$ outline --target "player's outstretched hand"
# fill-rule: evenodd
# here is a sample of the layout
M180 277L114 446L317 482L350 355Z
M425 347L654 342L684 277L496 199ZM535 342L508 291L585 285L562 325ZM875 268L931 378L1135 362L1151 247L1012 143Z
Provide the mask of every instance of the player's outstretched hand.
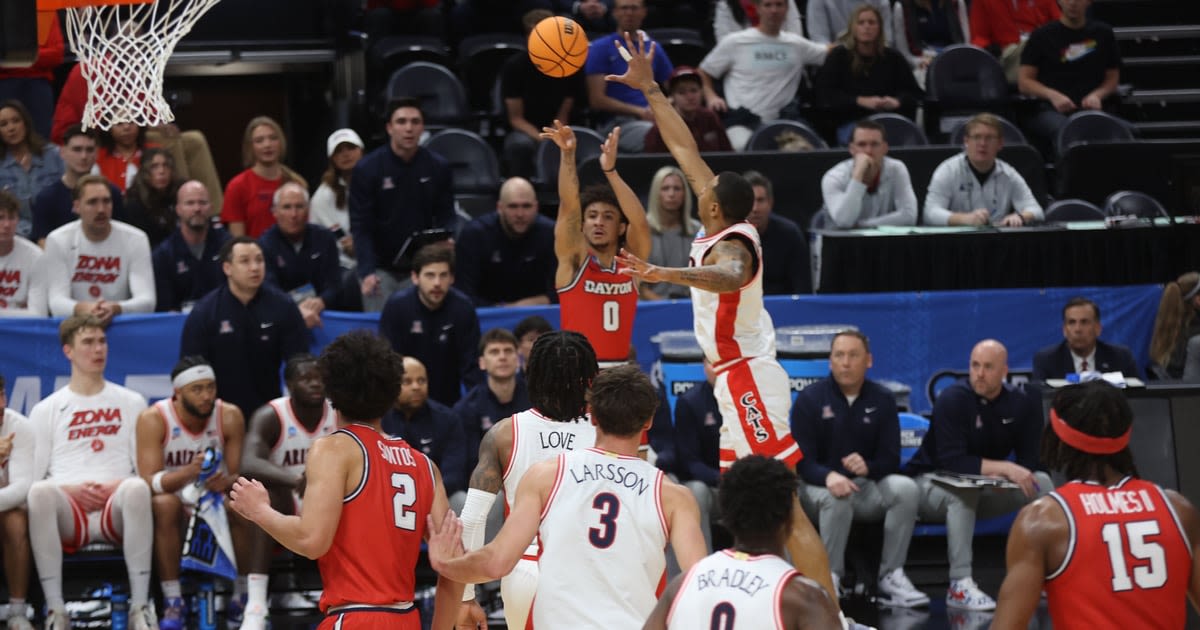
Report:
M615 169L617 158L618 148L620 136L620 127L616 125L609 133L601 147L600 165L603 171L607 172Z
M626 274L643 281L652 282L663 281L662 272L662 268L651 264L639 258L627 250L622 248L619 252L616 258L619 265L620 273Z
M640 91L648 88L655 83L652 62L657 47L656 42L651 42L647 45L645 32L638 30L634 39L629 32L624 32L624 44L618 40L613 42L621 56L628 62L628 70L622 75L606 75L605 80L621 83Z
M258 523L265 511L270 510L270 505L268 493L262 483L256 480L250 480L244 477L239 477L233 484L229 494L230 499L228 505L236 512L252 522Z
M435 526L432 514L427 516L429 536L427 543L428 553L431 565L434 570L441 573L444 562L452 560L465 554L465 550L462 543L462 523L452 510L448 510L446 515L443 519L440 528Z
M564 125L558 120L554 120L553 127L543 127L540 137L543 139L548 139L554 142L563 152L574 151L576 146L576 140L572 129L568 126Z

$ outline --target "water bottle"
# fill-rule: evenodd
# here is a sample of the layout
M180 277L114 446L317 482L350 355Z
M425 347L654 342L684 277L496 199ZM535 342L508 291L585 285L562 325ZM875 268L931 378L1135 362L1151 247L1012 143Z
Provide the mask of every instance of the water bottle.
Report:
M127 630L129 618L129 606L128 595L120 591L114 586L110 599L111 609L111 630Z
M198 605L197 609L199 630L216 630L217 626L216 618L214 586L211 582L205 581L199 585Z

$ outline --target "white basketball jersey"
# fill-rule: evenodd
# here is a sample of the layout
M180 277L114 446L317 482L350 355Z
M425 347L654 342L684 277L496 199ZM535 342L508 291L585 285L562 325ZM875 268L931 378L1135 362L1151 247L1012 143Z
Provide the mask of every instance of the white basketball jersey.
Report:
M799 575L790 563L775 555L754 556L741 552L723 550L704 558L690 569L681 585L668 613L667 630L677 630L701 628L749 628L760 630L784 628L781 612L781 601L784 590L792 579Z
M775 330L772 320L763 303L763 260L760 240L756 227L743 221L729 226L715 234L697 239L693 242L689 257L689 266L701 266L706 255L717 243L736 234L753 244L758 267L752 279L735 293L720 293L692 288L691 293L695 335L707 358L718 368L723 364L738 359L763 356L775 357Z
M38 403L31 411L30 420L37 438L34 479L49 478L60 484L76 484L88 481L105 482L135 476L135 442L137 417L147 406L145 398L133 391L106 381L102 390L95 395L85 396L74 393L69 387L63 387Z
M304 472L307 453L313 442L320 438L331 434L337 430L337 416L329 401L325 401L323 414L315 429L310 433L298 419L292 408L290 397L286 396L269 401L280 422L279 438L272 447L268 460L272 463L285 469L290 473L298 475Z
M595 441L595 429L588 416L565 422L554 421L543 416L538 410L532 408L513 415L511 424L513 437L511 454L504 471L503 484L507 506L506 513L511 510L519 483L530 467L539 462L551 459L563 452L592 447ZM534 540L524 554L531 559L536 559L538 552L538 540Z
M200 432L192 432L179 418L171 399L163 399L154 404L164 422L164 466L163 470L172 471L189 465L198 452L210 447L219 451L223 451L224 439L222 424L222 402L217 398L213 410Z
M641 627L650 614L665 583L665 548L670 536L661 498L664 473L641 459L589 448L559 455L557 478L542 512L539 534L542 543L539 584L533 607L534 628L592 628L598 630Z

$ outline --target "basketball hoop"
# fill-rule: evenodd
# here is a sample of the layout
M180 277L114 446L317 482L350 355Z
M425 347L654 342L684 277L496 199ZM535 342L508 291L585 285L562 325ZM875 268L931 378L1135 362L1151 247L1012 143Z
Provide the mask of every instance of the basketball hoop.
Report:
M88 97L82 120L84 128L110 129L114 124L127 122L146 127L153 127L173 121L175 117L163 95L165 67L178 42L218 0L39 0L39 9L43 11L66 9L66 28L69 44L80 60L82 74L88 84Z

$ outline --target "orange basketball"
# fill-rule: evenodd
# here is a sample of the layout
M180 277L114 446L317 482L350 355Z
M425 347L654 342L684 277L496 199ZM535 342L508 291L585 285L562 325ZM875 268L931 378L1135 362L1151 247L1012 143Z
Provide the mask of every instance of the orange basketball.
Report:
M565 17L556 16L547 18L539 22L530 34L527 45L529 57L537 69L548 76L559 78L570 76L579 71L585 64L588 53L588 40L583 28L577 22Z

